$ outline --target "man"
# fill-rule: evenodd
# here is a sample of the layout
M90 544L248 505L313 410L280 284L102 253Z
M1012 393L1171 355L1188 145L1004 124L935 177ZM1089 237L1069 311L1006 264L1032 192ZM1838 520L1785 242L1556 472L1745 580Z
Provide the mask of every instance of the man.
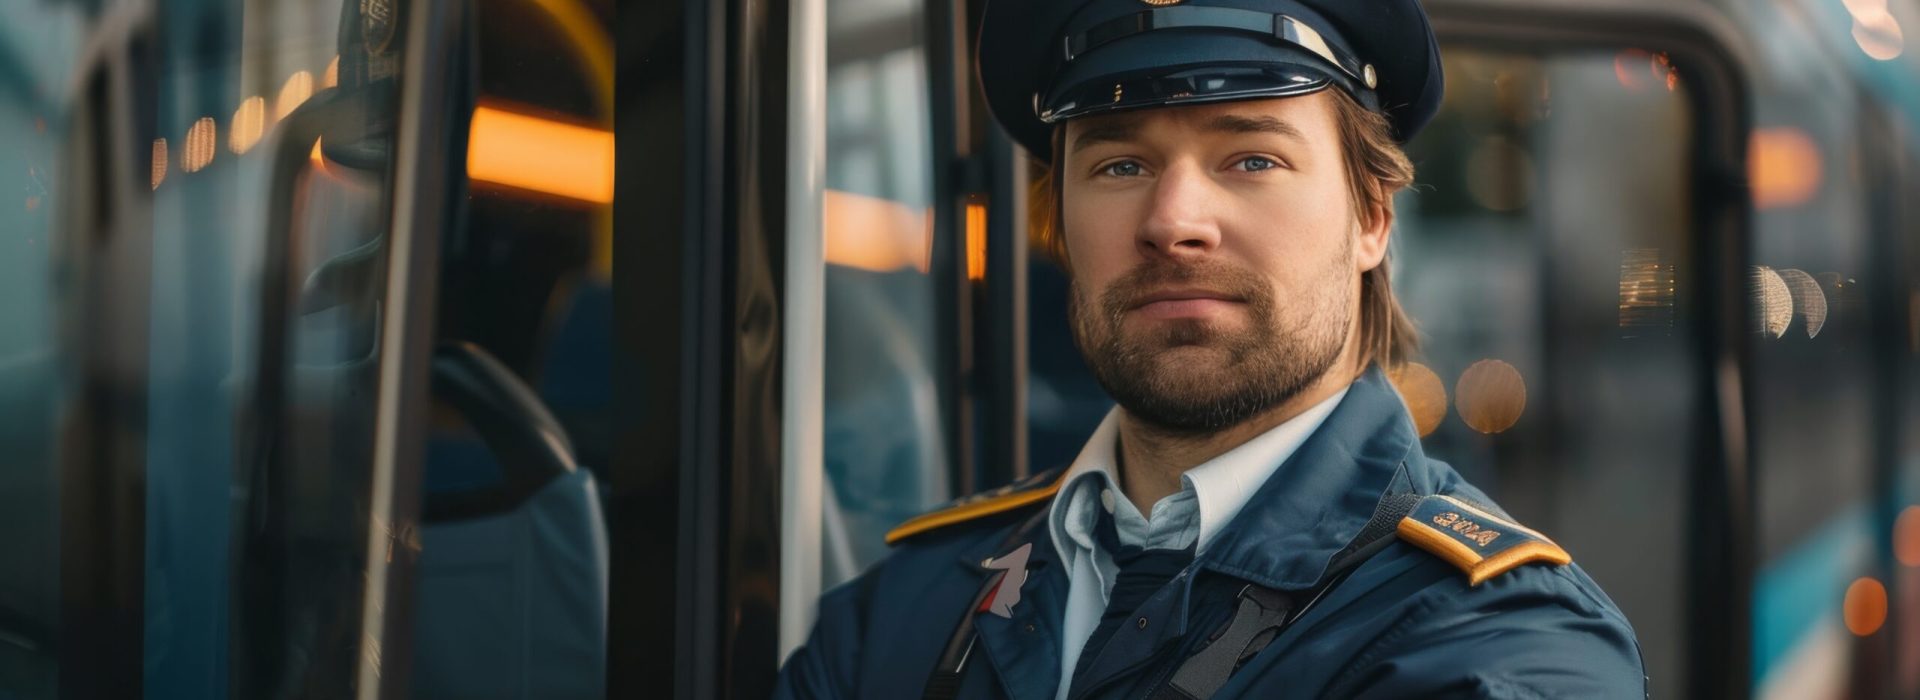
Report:
M1424 457L1405 407L1382 372L1412 349L1411 326L1392 297L1385 261L1393 222L1392 194L1411 182L1412 169L1399 147L1436 111L1442 87L1438 53L1423 11L1411 0L990 0L983 22L979 70L995 117L1052 171L1041 197L1051 212L1056 253L1073 281L1070 315L1077 342L1095 375L1118 403L1070 467L919 517L889 534L893 556L821 599L817 629L781 673L782 696L866 698L1539 697L1645 697L1645 679L1631 627L1610 600L1549 538L1517 524L1447 465Z

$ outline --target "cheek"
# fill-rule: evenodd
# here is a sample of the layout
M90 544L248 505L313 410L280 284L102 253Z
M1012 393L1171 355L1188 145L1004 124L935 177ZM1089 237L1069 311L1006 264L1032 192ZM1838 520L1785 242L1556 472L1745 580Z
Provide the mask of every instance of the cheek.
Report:
M1275 188L1259 196L1244 199L1232 214L1231 230L1240 231L1239 247L1252 265L1268 271L1283 287L1323 283L1326 268L1343 256L1344 246L1351 246L1353 221L1344 190L1305 186L1296 188Z
M1063 236L1073 274L1077 282L1096 292L1136 263L1135 229L1141 217L1132 204L1119 197L1074 197L1062 211Z
M1231 200L1236 203L1234 216L1242 223L1265 222L1268 226L1289 232L1289 237L1319 239L1348 234L1350 207L1345 188L1320 177L1297 177L1263 185Z

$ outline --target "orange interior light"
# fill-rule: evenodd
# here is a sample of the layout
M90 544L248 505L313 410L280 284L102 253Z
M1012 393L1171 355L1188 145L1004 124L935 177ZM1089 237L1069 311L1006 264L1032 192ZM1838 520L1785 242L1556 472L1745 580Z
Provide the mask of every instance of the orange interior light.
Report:
M604 205L613 201L615 140L612 132L483 106L476 108L471 120L467 172L471 180L515 187Z
M918 210L905 204L885 199L835 190L826 190L824 198L825 261L830 264L878 272L913 269L924 273L928 268L931 213L923 209Z
M975 201L967 203L965 215L967 251L967 269L968 279L972 281L981 281L986 278L987 256L987 216L986 205L982 202Z

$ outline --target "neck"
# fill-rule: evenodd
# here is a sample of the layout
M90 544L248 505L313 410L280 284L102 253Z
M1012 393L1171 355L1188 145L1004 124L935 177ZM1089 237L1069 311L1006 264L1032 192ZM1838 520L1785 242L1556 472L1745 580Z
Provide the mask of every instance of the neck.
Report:
M1290 399L1248 420L1215 432L1199 434L1168 431L1141 421L1122 410L1119 428L1119 469L1124 493L1142 514L1150 514L1152 505L1181 489L1181 477L1187 470L1211 460L1296 417L1348 387L1360 374L1352 358L1344 356L1332 368Z

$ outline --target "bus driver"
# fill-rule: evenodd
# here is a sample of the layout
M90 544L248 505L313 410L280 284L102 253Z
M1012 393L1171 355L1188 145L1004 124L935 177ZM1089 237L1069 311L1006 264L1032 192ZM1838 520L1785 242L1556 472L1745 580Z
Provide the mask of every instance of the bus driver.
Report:
M780 673L780 696L836 698L1644 697L1646 681L1633 632L1617 607L1549 538L1518 524L1446 464L1425 457L1405 407L1384 373L1413 348L1412 326L1391 294L1386 260L1394 217L1392 195L1413 179L1401 147L1437 110L1443 89L1439 53L1425 13L1414 0L989 0L981 27L978 71L994 116L1035 157L1047 161L1055 254L1072 279L1071 328L1091 370L1117 403L1072 465L916 518L888 535L892 556L821 598L817 627Z

